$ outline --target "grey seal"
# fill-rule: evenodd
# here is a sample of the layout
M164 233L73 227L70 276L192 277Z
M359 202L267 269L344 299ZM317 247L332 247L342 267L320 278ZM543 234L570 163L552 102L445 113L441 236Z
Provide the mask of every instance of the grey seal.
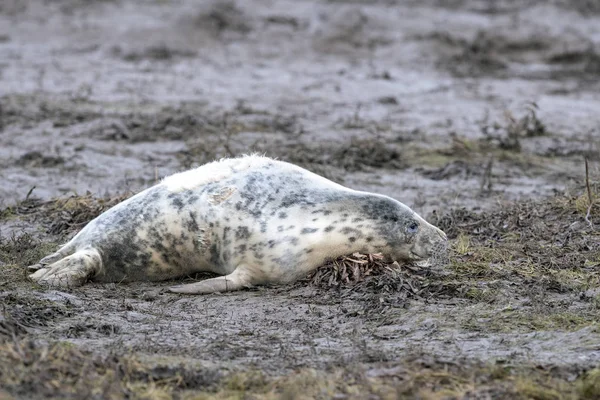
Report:
M89 280L100 282L157 281L171 279L205 271L223 275L218 277L170 288L171 292L196 294L231 291L256 285L289 283L305 276L328 260L356 252L382 253L392 260L426 260L446 250L447 238L444 232L427 222L407 206L387 196L350 189L295 165L261 156L249 155L212 162L197 168L175 174L109 209L90 222L65 245L30 268L37 271L29 276L35 282L55 287L77 287Z

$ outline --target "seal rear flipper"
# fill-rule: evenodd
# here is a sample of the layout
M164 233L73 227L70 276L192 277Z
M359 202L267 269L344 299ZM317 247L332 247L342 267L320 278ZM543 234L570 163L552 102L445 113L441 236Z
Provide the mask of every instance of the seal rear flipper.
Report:
M52 264L60 260L73 253L72 246L69 244L67 244L54 253L51 254L43 258L36 264L26 267L31 270L38 270L45 267L50 264Z
M44 265L40 263L36 264L35 264L28 266L27 265L27 269L31 270L32 271L36 271L42 268L44 268Z
M64 254L59 251L56 252L45 257L40 260L37 264L31 265L27 267L30 270L38 270L45 267L50 264L52 264L62 259L67 255L65 254Z
M43 265L34 273L28 276L34 281L40 284L55 287L77 287L81 285L101 271L103 266L101 256L97 249L93 248L88 248L76 252L49 265Z
M244 288L253 287L253 281L251 276L243 266L240 266L229 275L204 280L196 283L174 286L169 288L170 291L175 293L194 294L206 294L218 292L223 292L239 290Z

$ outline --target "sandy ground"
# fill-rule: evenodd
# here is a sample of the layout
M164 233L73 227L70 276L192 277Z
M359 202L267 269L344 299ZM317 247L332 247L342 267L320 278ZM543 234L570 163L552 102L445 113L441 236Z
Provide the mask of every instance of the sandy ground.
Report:
M389 370L413 361L408 371L464 365L467 371L483 371L481 365L542 368L561 382L555 393L568 393L570 383L587 378L600 361L600 334L598 329L600 236L584 219L586 208L584 158L588 157L592 196L597 196L600 162L600 8L592 1L299 1L269 0L252 2L142 1L6 1L0 3L0 270L0 299L4 299L4 317L0 317L0 338L11 347L28 340L34 351L68 342L86 357L133 355L139 363L156 366L144 379L167 396L204 391L221 394L223 378L240 371L260 371L268 382L307 369L332 378L335 388L321 394L353 397L352 391L341 388L335 368L358 370L368 380L403 375ZM166 293L167 284L93 285L64 292L42 289L26 281L24 267L71 235L108 204L100 200L133 194L171 173L218 158L256 151L298 164L348 186L393 196L447 230L454 244L451 265L425 272L418 294L404 286L366 285L332 288L307 282L284 288L265 288L223 295L187 297ZM59 395L48 376L27 384L0 372L8 396ZM517 396L502 381L489 393L475 389L469 372L466 385L452 384L453 397ZM226 388L236 394L263 389L245 384ZM184 375L179 386L166 378ZM276 385L268 393L288 393ZM444 384L427 389L437 395ZM368 386L372 396L386 397ZM128 387L130 396L145 397Z

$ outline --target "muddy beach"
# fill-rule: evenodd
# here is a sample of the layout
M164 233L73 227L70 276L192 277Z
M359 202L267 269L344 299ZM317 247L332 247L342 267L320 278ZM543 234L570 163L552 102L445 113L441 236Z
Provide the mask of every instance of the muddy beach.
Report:
M380 398L557 399L600 398L600 8L594 1L313 1L199 2L188 0L2 1L0 10L0 398ZM378 264L332 264L294 285L204 296L180 296L166 291L172 283L93 284L65 291L46 289L28 281L26 267L55 249L105 209L171 174L218 158L255 152L292 162L350 187L385 194L404 202L447 233L451 243L449 265L424 267L403 264L392 272Z

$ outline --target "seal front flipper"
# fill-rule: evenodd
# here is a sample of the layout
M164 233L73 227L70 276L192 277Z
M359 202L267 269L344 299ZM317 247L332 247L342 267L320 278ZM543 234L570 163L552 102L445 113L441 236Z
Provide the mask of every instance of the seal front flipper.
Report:
M43 265L34 273L28 276L34 281L40 284L55 287L77 287L82 285L93 276L100 272L103 266L101 256L97 249L93 248L88 248L78 251L49 265Z
M239 265L233 272L228 275L204 280L196 283L174 286L169 288L170 291L175 293L194 294L206 294L220 292L234 291L250 287L254 284L251 273L245 265Z

